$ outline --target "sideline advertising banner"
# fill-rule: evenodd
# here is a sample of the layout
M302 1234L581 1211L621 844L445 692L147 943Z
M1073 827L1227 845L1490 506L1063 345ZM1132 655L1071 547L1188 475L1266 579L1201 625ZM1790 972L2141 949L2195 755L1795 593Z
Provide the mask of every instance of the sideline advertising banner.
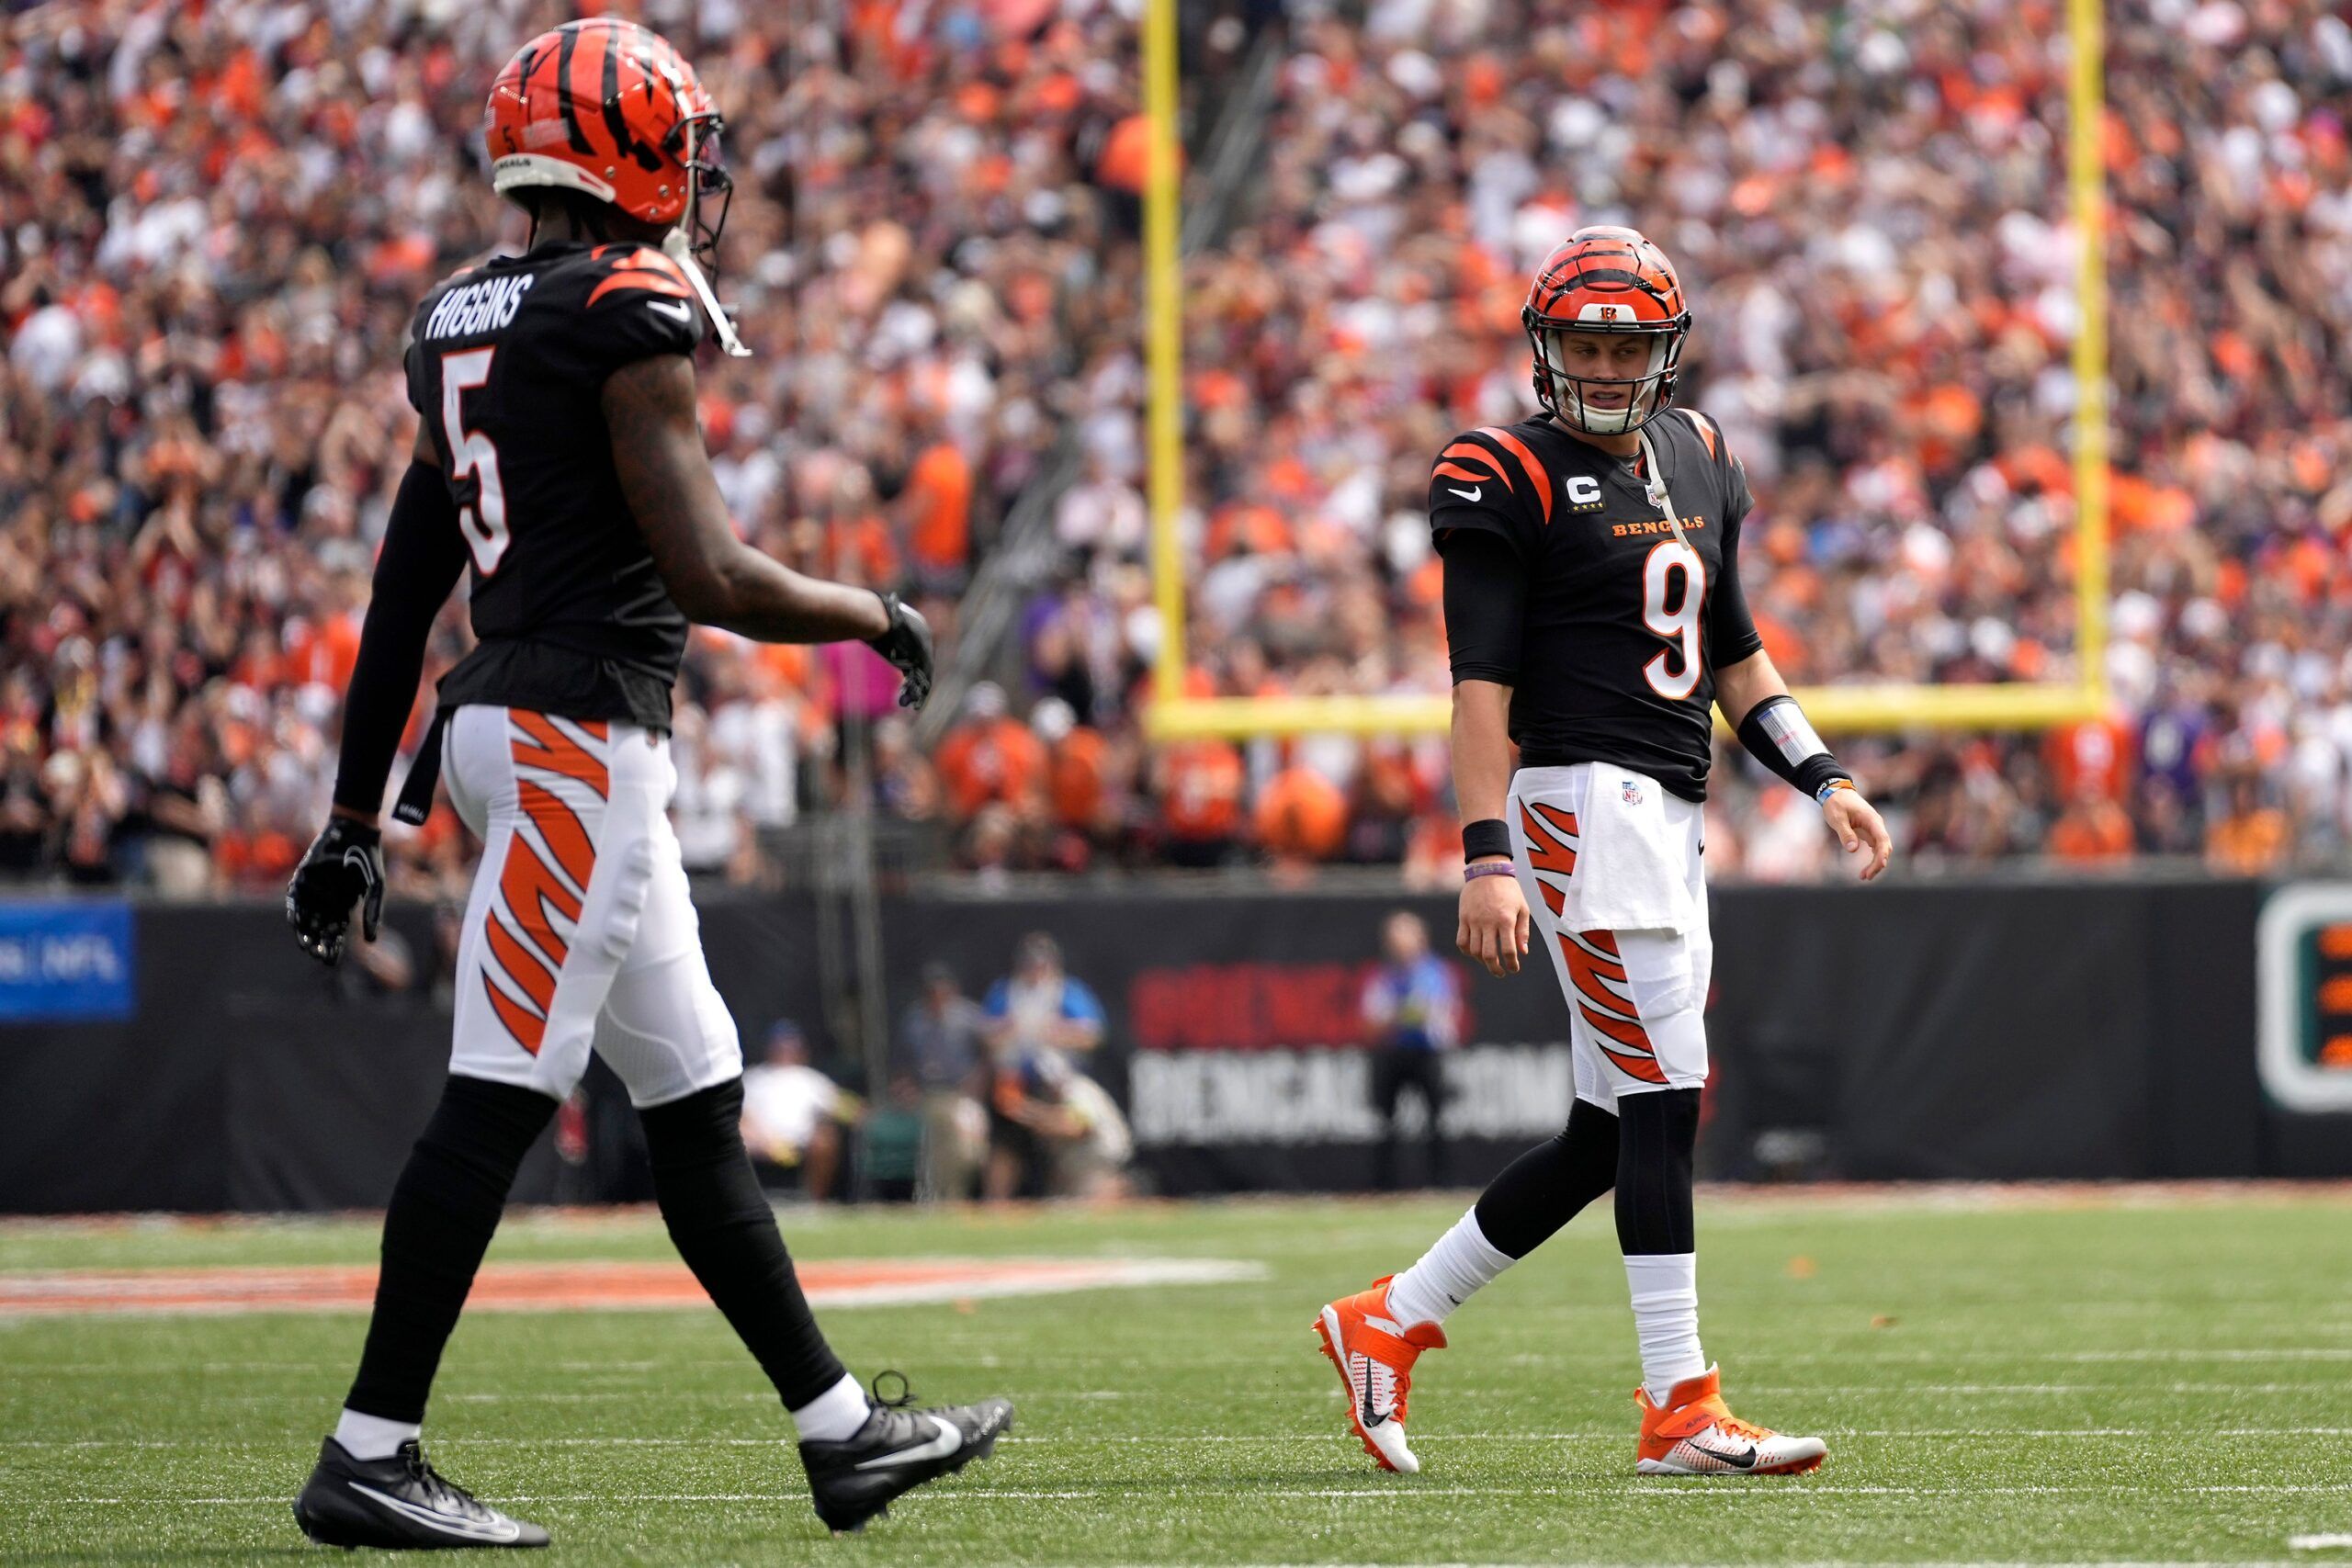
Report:
M0 900L0 1024L129 1019L136 1006L134 926L130 906L119 901L99 902Z
M1869 889L1725 887L1712 899L1717 959L1708 1020L1713 1066L1698 1153L1704 1176L1730 1180L2063 1180L2352 1176L2352 887L2153 878L2020 883L1908 881ZM1082 1066L1128 1113L1139 1186L1164 1193L1366 1190L1382 1180L1476 1186L1565 1122L1570 1092L1563 1003L1547 964L1498 982L1451 953L1453 900L1430 896L1159 885L1087 886L1021 899L928 890L883 901L886 1012L897 1031L929 964L944 964L973 998L1005 977L1026 933L1046 931L1101 1005L1105 1035ZM434 910L395 907L379 964L324 972L295 952L276 904L130 906L62 900L0 905L0 1212L313 1210L380 1205L447 1073L451 943ZM848 951L812 897L708 892L698 899L712 973L754 1057L777 1019L799 1021L823 1063L863 1088L822 955ZM1416 912L1461 992L1460 1045L1442 1055L1443 1168L1431 1168L1418 1095L1404 1096L1393 1149L1376 1108L1384 1055L1371 1048L1363 996L1386 916ZM593 1201L619 1192L541 1148L526 1169L523 1201Z

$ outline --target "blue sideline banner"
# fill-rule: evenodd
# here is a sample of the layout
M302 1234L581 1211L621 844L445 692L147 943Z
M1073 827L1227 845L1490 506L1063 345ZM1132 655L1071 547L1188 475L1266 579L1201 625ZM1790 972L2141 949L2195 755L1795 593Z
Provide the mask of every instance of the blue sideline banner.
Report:
M134 928L130 906L123 902L0 901L0 1023L125 1020L131 1016L135 1003Z

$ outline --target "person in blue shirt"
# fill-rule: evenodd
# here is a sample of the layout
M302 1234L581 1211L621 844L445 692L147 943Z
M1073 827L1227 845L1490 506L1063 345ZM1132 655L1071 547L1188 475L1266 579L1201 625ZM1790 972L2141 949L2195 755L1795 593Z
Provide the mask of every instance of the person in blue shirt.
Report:
M1372 1047L1372 1096L1385 1124L1374 1173L1382 1189L1396 1188L1400 1102L1408 1090L1419 1097L1426 1111L1427 1180L1442 1186L1449 1175L1449 1153L1441 1118L1445 1102L1442 1055L1459 1044L1461 1015L1460 983L1453 966L1431 953L1426 927L1416 914L1397 909L1383 925L1383 961L1367 981L1361 1005Z
M993 1090L989 1100L990 1156L983 1190L989 1200L1042 1192L1049 1181L1056 1128L1052 1116L1023 1086L1065 1080L1078 1071L1076 1059L1091 1054L1103 1038L1106 1017L1101 1003L1088 986L1065 973L1059 947L1051 936L1039 931L1021 939L1012 973L994 982L983 999L984 1032L993 1064Z

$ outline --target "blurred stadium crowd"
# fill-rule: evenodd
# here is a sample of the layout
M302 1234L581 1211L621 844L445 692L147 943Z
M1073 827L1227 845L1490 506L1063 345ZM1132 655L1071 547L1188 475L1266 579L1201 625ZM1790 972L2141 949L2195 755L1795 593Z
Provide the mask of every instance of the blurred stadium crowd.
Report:
M1188 306L1193 685L1203 694L1443 691L1444 646L1422 502L1430 457L1458 427L1519 419L1532 405L1517 312L1533 261L1579 222L1637 221L1676 256L1699 312L1683 397L1718 418L1756 480L1742 570L1771 652L1793 680L2037 680L2073 671L2068 352L2077 318L2064 187L2064 19L2051 0L1798 5L1781 0L1376 0L1287 7L1272 122L1234 232L1191 265ZM1009 502L1074 430L1084 473L1053 510L1057 567L1018 618L1018 657L923 754L864 649L778 649L698 633L681 695L679 826L693 866L747 881L770 875L763 835L841 795L842 716L873 720L876 802L981 873L1110 864L1372 862L1442 878L1457 852L1440 741L1140 744L1140 683L1159 634L1146 578L1136 213L1143 159L1134 6L1120 0L648 4L628 8L688 49L729 118L727 156L739 179L720 283L758 356L704 365L706 429L738 527L793 565L915 593L952 640L959 594ZM89 0L16 10L0 39L0 875L198 890L278 885L322 814L369 567L410 430L398 351L413 299L460 259L522 236L478 168L483 85L518 39L560 17L541 3ZM2109 18L2116 547L2110 717L2046 736L1849 744L1912 856L2188 856L2242 871L2342 855L2352 798L2352 28L2323 0L2150 0ZM1830 846L1805 804L1732 760L1712 810L1711 866L1764 879L1820 875ZM415 891L458 887L467 849L446 809L396 857ZM444 617L430 675L465 646L459 605Z

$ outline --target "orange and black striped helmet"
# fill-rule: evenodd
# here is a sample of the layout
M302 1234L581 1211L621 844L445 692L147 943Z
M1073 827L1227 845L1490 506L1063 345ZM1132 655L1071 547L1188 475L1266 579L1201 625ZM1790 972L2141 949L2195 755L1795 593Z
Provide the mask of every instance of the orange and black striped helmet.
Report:
M1594 434L1622 434L1639 429L1671 406L1681 355L1692 321L1672 265L1660 248L1631 227L1594 226L1579 230L1547 256L1536 275L1521 316L1534 350L1534 388L1544 410L1571 427ZM1568 333L1639 333L1653 340L1645 371L1636 378L1600 378L1570 374L1566 367L1565 342Z
M579 190L643 221L673 227L691 222L686 240L698 254L715 250L731 186L718 154L723 121L691 65L660 35L629 20L598 17L571 22L530 39L499 73L489 96L485 136L495 189L503 194L533 186ZM720 198L716 221L707 221L702 209L706 196Z

